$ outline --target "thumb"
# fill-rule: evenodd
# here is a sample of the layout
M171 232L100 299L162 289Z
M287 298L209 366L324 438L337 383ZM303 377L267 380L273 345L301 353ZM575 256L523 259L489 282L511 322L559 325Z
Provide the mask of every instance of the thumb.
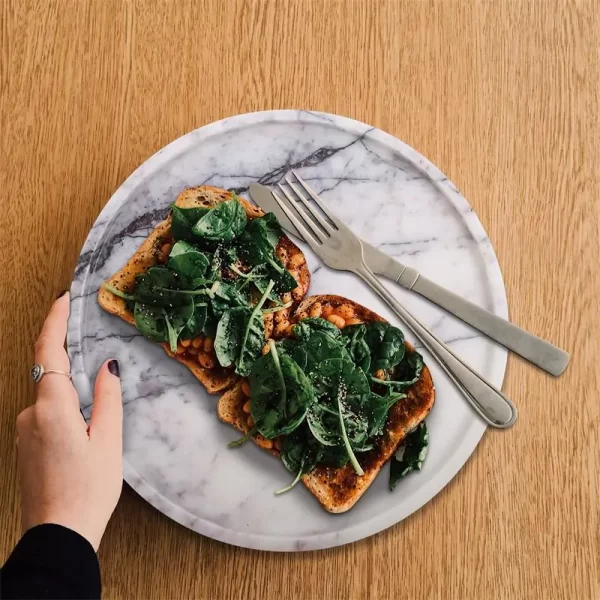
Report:
M96 379L89 435L91 440L97 439L103 444L107 444L112 448L121 452L122 444L123 413L119 363L116 359L110 359L103 364L99 371Z

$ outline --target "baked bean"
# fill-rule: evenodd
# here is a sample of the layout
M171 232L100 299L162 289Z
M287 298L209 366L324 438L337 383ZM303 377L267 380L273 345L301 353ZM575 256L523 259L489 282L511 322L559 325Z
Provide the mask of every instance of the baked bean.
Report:
M207 353L211 353L214 347L214 344L212 339L208 337L204 339L203 347L205 352Z
M283 320L276 325L275 330L275 334L280 335L282 335L290 325L290 324L288 320Z
M250 400L249 400L245 402L243 406L243 412L247 414L250 414L251 410L250 405Z
M180 343L182 342L178 342L177 346L177 350L176 353L179 354L183 354L186 350L186 348Z
M323 318L327 318L330 314L331 315L333 311L333 307L329 305L325 305L327 306L322 307L321 315L319 315Z
M172 248L172 246L170 243L166 243L161 246L159 253L159 261L163 263L166 263L167 261Z
M345 319L340 316L336 314L331 314L327 317L327 321L328 321L333 324L340 329L344 328L346 324Z
M242 390L245 395L245 396L250 397L250 387L249 383L247 379L245 379L242 381L241 388Z
M274 313L274 319L276 324L278 324L284 321L288 320L289 309L283 309Z
M359 319L354 317L346 320L346 326L361 324L363 322Z
M322 313L323 308L321 303L319 302L315 302L310 309L309 312L310 317L320 317Z
M300 285L293 289L291 294L293 299L296 301L302 300L301 299L304 293L303 287Z
M256 444L265 449L270 449L274 446L272 440L267 439L262 436L260 434L256 436Z
M295 254L289 259L289 264L290 268L295 269L296 269L301 266L306 262L304 255L300 252L299 252Z
M189 348L190 344L191 344L191 340L187 339L185 340L181 340L181 345L185 348Z
M337 314L346 320L350 318L353 318L355 314L354 310L350 305L344 304L335 309L334 314Z
M247 423L248 427L253 428L255 424L254 421L253 417L250 414L247 419Z
M383 380L385 379L385 371L382 369L376 370L374 374L375 378Z
M273 330L273 313L268 313L264 314L264 320L265 338L268 339L271 337Z
M206 369L211 369L215 367L215 361L213 357L205 353L199 353L198 356L198 361L201 366Z
M277 246L276 251L277 256L281 262L285 264L287 260L287 256L288 256L286 248L282 246Z
M199 349L203 342L203 338L204 337L200 336L195 338L192 340L192 346L197 349Z
M292 301L292 294L289 292L287 292L282 295L282 301L285 305L286 304Z

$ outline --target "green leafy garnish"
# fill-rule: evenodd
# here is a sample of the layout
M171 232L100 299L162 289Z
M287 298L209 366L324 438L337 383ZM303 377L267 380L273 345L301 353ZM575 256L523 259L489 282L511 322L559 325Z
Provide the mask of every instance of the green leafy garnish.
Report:
M314 392L306 375L290 357L285 355L279 355L275 343L270 339L270 352L256 360L250 373L249 380L251 392L251 412L258 431L267 439L273 439L278 436L292 433L304 420L308 410L314 400Z
M173 247L170 253L167 265L168 269L178 273L186 278L193 289L205 285L211 281L207 276L207 271L210 264L210 258L205 254L189 243L185 241L178 241Z
M392 458L390 464L389 486L391 491L395 488L399 480L408 474L413 471L420 471L427 455L429 439L427 427L424 420L418 425L416 429L407 435L403 443Z
M415 352L405 352L404 339L401 331L388 324L371 323L348 328L342 332L328 321L318 318L306 318L293 328L293 337L269 342L269 353L256 360L250 374L250 409L257 431L267 439L282 439L281 459L294 476L292 483L276 493L288 491L318 464L340 468L349 462L358 476L364 475L360 455L373 449L384 432L390 409L406 398L406 383L419 377L422 369L422 358ZM369 374L376 367L384 370L387 378L380 380ZM400 389L385 385L388 381L398 384ZM402 382L395 381L395 377L403 377Z
M282 235L281 227L272 213L268 213L262 217L250 221L238 241L238 253L245 261L252 265L267 269L269 273L269 278L275 281L275 289L278 293L282 293L293 290L297 285L296 281L274 254L275 249ZM260 289L260 279L256 279L255 284Z
M206 213L195 223L191 229L192 233L199 238L211 241L223 241L228 242L238 237L243 232L247 222L246 212L235 196L233 200L220 203Z
M101 283L101 288L105 289L115 295L126 300L135 300L135 296L122 291L106 282Z
M205 214L209 212L210 208L206 207L201 207L181 208L172 203L171 208L171 234L175 240L180 241L178 240L194 241L195 237L192 232L192 228Z

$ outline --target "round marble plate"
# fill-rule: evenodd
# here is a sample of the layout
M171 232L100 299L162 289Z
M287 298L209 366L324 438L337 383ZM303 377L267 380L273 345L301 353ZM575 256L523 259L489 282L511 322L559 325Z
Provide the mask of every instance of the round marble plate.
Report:
M231 544L258 549L288 551L324 548L355 541L394 525L424 505L450 481L472 453L486 428L427 353L423 352L434 378L438 398L429 418L430 450L422 472L406 477L391 494L387 487L387 466L357 505L344 515L328 515L302 485L279 497L272 494L292 479L281 463L251 443L238 450L227 450L227 444L239 434L216 419L216 397L208 395L189 371L121 320L102 311L95 300L100 283L123 266L185 187L207 184L234 189L243 196L252 181L275 185L289 169L296 169L356 233L438 283L506 318L507 306L501 273L488 237L466 200L438 169L408 145L373 127L339 116L301 111L271 111L236 116L198 129L169 144L140 166L119 188L99 216L84 244L74 276L68 340L73 376L86 418L90 415L94 376L104 358L116 356L120 359L124 402L124 472L126 481L153 506L177 522L200 533ZM418 296L386 282L411 311L494 385L502 387L507 352ZM327 269L304 247L312 274L311 293L336 293L352 298L398 324L385 305L355 277Z

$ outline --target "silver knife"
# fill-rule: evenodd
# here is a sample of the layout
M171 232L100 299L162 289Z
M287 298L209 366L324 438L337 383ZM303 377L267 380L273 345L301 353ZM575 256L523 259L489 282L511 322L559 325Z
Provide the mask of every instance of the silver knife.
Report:
M365 262L372 271L393 281L405 288L414 291L489 337L552 375L559 376L566 368L569 361L569 354L563 350L451 292L419 274L416 270L404 265L361 239ZM299 240L305 241L274 199L268 187L255 183L250 185L249 191L253 200L263 211L274 213L283 228Z

